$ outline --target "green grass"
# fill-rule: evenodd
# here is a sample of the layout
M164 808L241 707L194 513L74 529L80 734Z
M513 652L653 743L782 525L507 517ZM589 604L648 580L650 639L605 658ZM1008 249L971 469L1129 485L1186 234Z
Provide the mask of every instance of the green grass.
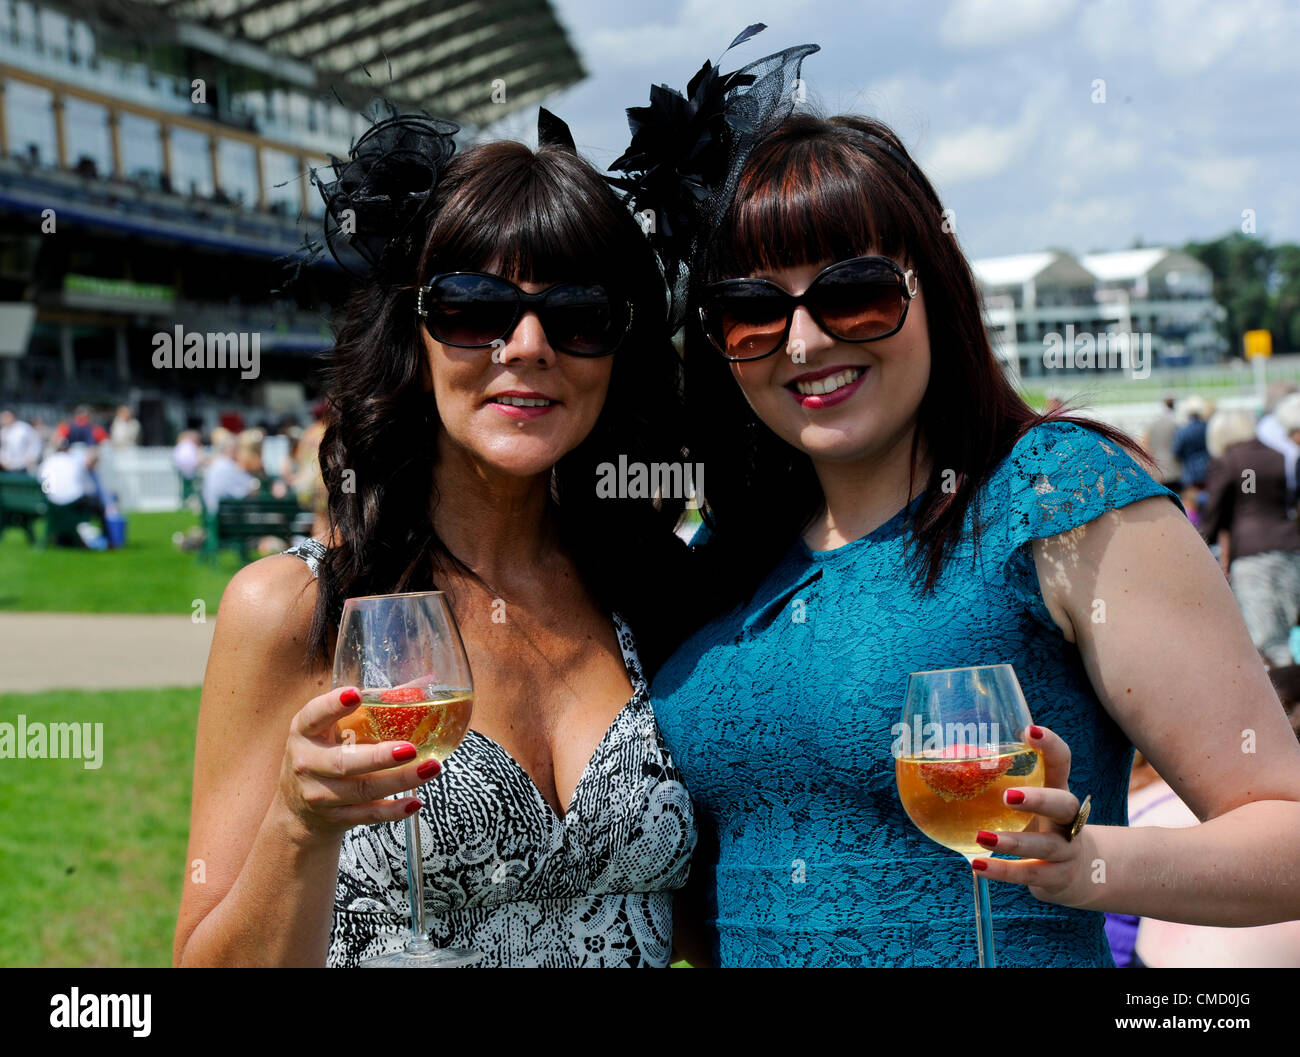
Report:
M175 513L128 514L127 546L119 550L97 551L55 547L42 551L30 544L20 529L8 528L0 539L0 611L30 611L100 613L191 613L193 600L203 598L209 614L214 613L226 583L240 566L237 553L222 551L212 568L199 562L194 551L181 551L172 543L172 533L193 527L199 522L195 514L183 511ZM44 525L37 524L38 540Z
M19 713L34 721L104 723L100 768L86 770L82 760L0 760L0 966L133 967L169 966L176 914L185 875L193 749L200 690L182 689L0 694L0 722L16 724Z

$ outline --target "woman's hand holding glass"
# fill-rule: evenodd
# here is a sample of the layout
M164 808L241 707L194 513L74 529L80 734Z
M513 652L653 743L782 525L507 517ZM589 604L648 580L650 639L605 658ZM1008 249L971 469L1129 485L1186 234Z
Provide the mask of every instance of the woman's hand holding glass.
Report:
M389 741L362 745L337 726L354 712L362 700L356 687L339 687L310 700L291 720L280 776L279 800L309 837L339 837L353 826L401 821L420 808L419 798L385 799L413 789L438 775L442 769L437 760L417 761L417 747L408 741Z
M974 869L989 880L1026 885L1033 896L1043 902L1082 907L1095 890L1094 870L1099 868L1089 832L1085 826L1071 839L1069 835L1080 810L1080 799L1069 790L1071 752L1066 742L1046 727L1030 726L1027 733L1027 743L1041 754L1045 767L1042 787L1012 787L1003 792L1004 801L1010 809L1033 816L1028 828L1018 832L979 832L975 841L992 852L1015 856L1015 860L978 857L971 862Z

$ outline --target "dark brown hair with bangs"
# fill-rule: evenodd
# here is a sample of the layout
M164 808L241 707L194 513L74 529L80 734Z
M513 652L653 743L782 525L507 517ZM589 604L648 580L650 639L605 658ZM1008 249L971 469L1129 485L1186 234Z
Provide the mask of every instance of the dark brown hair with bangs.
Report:
M336 322L335 339L324 374L330 416L319 454L334 542L319 568L317 602L308 645L313 656L328 660L329 640L347 596L433 589L438 571L453 566L473 574L439 539L433 527L435 443L441 420L425 382L426 352L415 310L415 289L440 271L491 269L517 281L551 282L598 278L617 296L633 302L632 327L614 357L607 400L590 435L555 466L552 516L596 600L630 622L649 667L673 644L664 635L673 624L675 572L682 548L672 531L685 500L601 499L596 493L597 467L604 462L677 462L683 457L680 362L664 325L666 292L649 246L633 218L599 174L573 151L547 145L534 152L521 143L498 142L475 147L453 158L438 183L416 274L374 276L354 293ZM352 471L353 488L341 488L345 471Z
M788 120L779 131L759 144L742 172L733 203L716 234L706 262L705 279L709 282L801 265L844 260L872 251L901 261L908 258L913 235L925 226L928 206L915 196L892 193L886 173L864 161L865 133L869 126L875 136L886 130L864 119L836 118L824 123L803 113Z
M567 150L545 148L535 153L518 142L502 141L477 146L451 162L438 186L418 280L421 286L439 272L453 270L484 270L494 263L507 278L543 283L599 278L618 285L625 297L643 286L652 258L639 251L623 262L613 255L631 250L631 235L638 232L634 222L630 231L620 215L609 213L614 201L605 182L579 178L575 164L587 165ZM640 293L654 300L655 291L652 285Z
M796 114L755 147L742 172L733 201L697 268L696 298L702 284L800 265L830 263L876 252L914 269L923 288L931 357L930 381L919 409L912 453L913 474L922 437L933 468L912 522L915 569L924 590L932 590L962 532L968 511L977 515L978 494L992 471L1026 430L1048 419L1080 423L1136 453L1133 440L1111 427L1059 413L1037 414L1023 401L995 357L984 326L974 277L953 233L943 230L943 208L934 189L888 126L863 117ZM723 360L695 324L686 333L686 381L692 455L708 467L705 520L710 530L708 549L720 580L713 587L718 610L746 600L823 505L823 495L809 456L781 440L756 418ZM955 489L940 487L945 470L955 471Z

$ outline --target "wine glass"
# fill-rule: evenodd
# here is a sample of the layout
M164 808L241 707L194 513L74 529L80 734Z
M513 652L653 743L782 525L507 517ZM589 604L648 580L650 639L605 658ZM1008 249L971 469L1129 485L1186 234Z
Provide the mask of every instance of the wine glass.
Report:
M446 596L439 591L348 598L344 603L334 661L333 686L356 686L362 695L359 707L337 724L346 743L371 744L388 741L407 741L416 747L418 759L444 761L460 743L468 727L472 711L473 685L467 655ZM482 953L468 949L438 949L429 939L425 929L419 812L405 819L407 871L412 921L411 935L404 950L366 960L361 967L454 967L480 961Z
M1007 788L1043 785L1045 765L1039 752L1027 744L1027 729L1033 722L1012 665L1000 664L911 673L900 723L894 727L896 779L900 800L911 821L930 839L965 856L969 862L990 853L975 842L977 831L1022 831L1029 825L1033 816L1006 806L1003 797ZM987 880L973 870L979 967L996 967Z

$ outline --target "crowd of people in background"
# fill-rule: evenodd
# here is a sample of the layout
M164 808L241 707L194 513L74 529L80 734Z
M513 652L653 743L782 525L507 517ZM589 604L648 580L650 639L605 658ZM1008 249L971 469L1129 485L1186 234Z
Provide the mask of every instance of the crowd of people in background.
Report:
M326 497L317 454L324 430L324 407L319 405L313 409L311 423L304 427L291 418L263 427L245 428L235 415L210 431L205 446L198 430L181 431L173 451L173 462L182 478L184 493L198 495L205 510L215 510L222 500L260 495L283 499L292 495L303 509L313 512L313 535L326 531Z
M222 500L255 496L296 497L300 505L314 514L313 532L324 531L326 504L317 455L323 430L323 407L317 406L307 426L291 415L249 428L237 412L222 416L221 424L206 432L188 427L179 433L171 457L181 481L183 498L196 505L199 512L215 510ZM104 550L119 535L109 530L118 515L115 497L105 487L99 470L103 448L121 450L139 447L142 426L129 405L118 407L110 420L100 420L88 406L77 407L54 426L37 415L23 420L10 409L0 410L0 472L27 475L39 480L47 502L60 507L75 507L78 514L78 536L57 542ZM201 545L204 529L199 527L176 541L189 550Z
M52 428L38 415L28 421L18 418L11 409L0 410L0 472L25 475L38 479L47 503L74 511L76 532L55 538L58 544L107 549L122 538L124 520L116 506L116 498L105 486L99 471L99 448L106 443L118 447L138 442L139 424L126 406L119 409L111 432L95 421L89 408L82 405ZM126 429L127 422L134 426L133 432Z
M21 419L10 409L0 410L0 471L40 476L40 465L47 456L61 449L96 450L105 443L116 450L139 445L141 427L131 408L124 405L117 409L107 428L97 420L89 406L81 405L72 410L65 419L52 426L41 416L35 415L29 420Z
M1293 383L1277 383L1269 388L1261 417L1244 408L1218 408L1198 395L1177 402L1170 396L1141 438L1161 481L1180 495L1186 512L1216 556L1231 585L1256 648L1273 667L1300 663L1300 523L1297 519L1297 463L1300 458L1300 393Z

